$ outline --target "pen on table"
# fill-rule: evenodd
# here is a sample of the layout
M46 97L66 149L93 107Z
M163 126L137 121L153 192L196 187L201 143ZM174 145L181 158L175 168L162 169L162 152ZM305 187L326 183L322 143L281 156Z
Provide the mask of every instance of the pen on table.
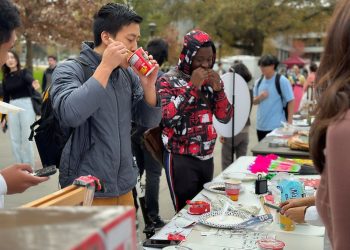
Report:
M279 206L269 203L265 202L264 205L271 208L277 210L275 211L280 212L281 208Z

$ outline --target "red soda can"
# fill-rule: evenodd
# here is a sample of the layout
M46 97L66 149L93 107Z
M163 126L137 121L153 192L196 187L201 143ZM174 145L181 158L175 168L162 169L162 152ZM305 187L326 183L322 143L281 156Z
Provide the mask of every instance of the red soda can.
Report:
M133 66L141 73L146 76L147 76L155 69L155 65L151 63L149 59L147 54L145 52L142 47L141 47L137 49L128 59L129 64Z

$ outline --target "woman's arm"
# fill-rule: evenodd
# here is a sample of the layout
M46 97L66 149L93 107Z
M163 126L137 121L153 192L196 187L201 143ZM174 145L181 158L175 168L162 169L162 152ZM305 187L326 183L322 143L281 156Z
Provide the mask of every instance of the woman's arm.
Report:
M349 235L350 229L350 220L348 192L350 189L350 156L349 152L350 144L350 117L348 114L348 118L342 121L329 126L326 139L326 165L328 176L327 175L328 181L329 208L332 227L332 231L327 232L331 235L333 249L350 249L350 239Z

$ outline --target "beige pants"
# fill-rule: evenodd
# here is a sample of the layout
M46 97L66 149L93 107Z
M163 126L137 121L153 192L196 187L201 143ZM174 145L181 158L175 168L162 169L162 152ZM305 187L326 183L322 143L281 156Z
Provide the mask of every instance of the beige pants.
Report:
M117 205L130 206L134 206L134 201L132 193L132 191L117 197L109 197L103 198L97 197L99 198L94 198L92 205L93 206L112 206Z

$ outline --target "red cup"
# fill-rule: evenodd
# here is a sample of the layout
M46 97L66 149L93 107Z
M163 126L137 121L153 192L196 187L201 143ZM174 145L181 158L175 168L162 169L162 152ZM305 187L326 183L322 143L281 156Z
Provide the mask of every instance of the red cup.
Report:
M147 54L145 52L142 47L139 47L128 59L128 63L133 66L142 74L146 76L147 76L152 73L152 72L155 68L155 65L151 63L149 59Z
M189 205L188 212L188 213L198 215L205 213L211 212L210 211L210 204L204 201L192 201L188 200L186 203Z

